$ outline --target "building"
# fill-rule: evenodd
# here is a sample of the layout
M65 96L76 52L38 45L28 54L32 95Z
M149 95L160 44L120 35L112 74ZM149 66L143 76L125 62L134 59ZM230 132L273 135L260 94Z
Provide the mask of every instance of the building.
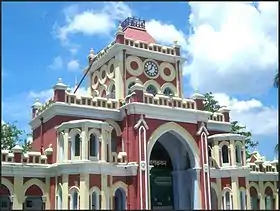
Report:
M157 44L154 39L145 29L145 21L134 18L127 18L119 27L114 41L98 53L91 50L88 59L90 69L87 75L89 84L87 97L75 94L60 79L54 87L54 94L51 100L43 104L37 101L32 107L32 119L30 123L33 131L33 151L25 154L20 146L14 147L11 153L2 149L1 209L76 209L205 209L278 209L278 161L267 161L256 152L246 159L244 137L230 132L231 127L228 109L224 108L214 114L204 111L203 95L196 93L189 99L183 98L182 69L183 58L180 53L180 46L176 41L171 48Z

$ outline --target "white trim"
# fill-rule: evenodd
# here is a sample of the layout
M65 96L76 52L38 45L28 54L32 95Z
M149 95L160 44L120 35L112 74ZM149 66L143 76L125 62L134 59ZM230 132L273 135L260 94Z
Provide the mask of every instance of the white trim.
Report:
M208 120L207 125L208 130L211 131L227 132L230 132L232 127L232 124L229 122L221 122L210 120Z
M228 140L232 140L236 141L238 140L242 141L246 139L246 137L238 134L230 133L223 133L221 134L217 134L209 136L208 139L212 139L217 141Z
M227 167L229 168L225 168L217 169L211 168L210 171L211 178L218 178L216 179L227 177L235 177L233 176L242 177L248 177L250 173L250 169L249 168L245 168L239 167L241 168L231 167ZM251 181L250 178L249 180Z
M192 123L197 124L198 121L208 122L208 118L211 114L210 112L191 109L174 108L162 106L153 105L140 103L133 102L122 107L121 110L122 117L126 116L124 110L126 107L128 115L133 114L145 114L145 118L148 119L157 119L174 122L179 122Z
M101 162L85 160L76 160L74 161L68 161L58 164L54 164L50 165L46 164L28 164L28 165L20 163L12 163L2 162L2 176L18 176L40 178L44 178L48 176L51 177L59 176L62 174L105 174L115 176L133 176L137 174L138 164L134 162L128 163L129 164L116 165L112 163Z

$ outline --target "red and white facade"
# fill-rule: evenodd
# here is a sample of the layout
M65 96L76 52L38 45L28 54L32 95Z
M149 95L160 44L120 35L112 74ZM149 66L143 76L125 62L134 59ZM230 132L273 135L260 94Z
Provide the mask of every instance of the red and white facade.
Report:
M21 146L16 146L11 153L2 149L2 173L0 194L1 208L30 209L155 209L152 199L157 197L151 190L151 171L159 165L166 165L160 160L151 160L154 147L159 143L164 147L172 164L171 192L173 200L171 204L173 209L278 209L278 161L267 161L256 152L252 153L250 159L246 159L244 136L230 133L231 127L228 110L224 108L215 114L205 111L203 107L203 95L195 93L189 99L183 97L182 71L183 59L180 54L180 47L176 41L172 47L161 46L145 31L145 22L135 19L127 19L118 29L114 42L95 55L92 49L88 57L89 64L93 63L88 73L88 95L84 96L73 93L60 79L54 87L54 95L49 101L43 104L37 101L32 107L32 119L30 123L33 131L33 152L23 153ZM160 204L156 207L160 209Z

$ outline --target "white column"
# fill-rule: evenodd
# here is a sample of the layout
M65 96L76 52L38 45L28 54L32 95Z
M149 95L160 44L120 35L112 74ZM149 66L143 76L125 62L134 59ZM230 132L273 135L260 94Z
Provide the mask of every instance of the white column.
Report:
M230 140L230 146L229 144L230 148L230 152L231 164L232 166L236 166L236 158L235 153L236 155L235 150L235 141L234 140Z
M80 177L80 208L81 210L85 209L89 209L89 174L81 174Z
M123 58L123 51L119 51L119 52L115 57L115 74L116 92L116 99L124 99L125 95L124 90L125 83L123 79L124 72L123 61L125 61L125 58Z
M246 185L246 197L247 195L246 200L247 200L246 203L246 208L247 210L251 210L251 201L250 190L249 181L246 177L245 179Z
M264 190L264 183L261 181L259 181L259 186L260 194L259 192L260 199L259 197L260 201L260 209L263 210L265 209L265 198L264 193L265 195Z
M68 209L68 198L69 194L68 181L68 176L70 175L64 174L62 176L62 209Z
M88 160L89 156L88 155L88 127L83 127L82 130L82 135L81 133L82 139L82 160Z
M240 196L239 187L238 177L234 176L232 176L231 181L232 191L233 209L240 209L239 196Z
M13 197L13 209L18 209L22 210L23 208L23 204L25 201L25 195L23 187L23 176L15 176L14 179L14 190Z
M68 148L69 138L69 129L65 129L64 132L64 141L63 139L64 145L64 161L68 161L69 157L68 159L68 154L69 150L72 150Z

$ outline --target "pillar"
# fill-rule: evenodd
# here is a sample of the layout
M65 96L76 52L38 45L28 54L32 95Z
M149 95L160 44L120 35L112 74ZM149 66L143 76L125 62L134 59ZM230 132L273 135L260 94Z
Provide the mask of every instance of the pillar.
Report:
M264 187L264 182L260 181L259 182L259 188L260 192L259 194L260 198L259 196L260 202L260 209L263 210L265 209L265 198L264 194L265 196Z
M82 210L89 209L89 174L81 174L80 177L80 209Z
M235 141L234 140L230 140L229 149L230 147L229 153L230 151L230 156L229 154L231 162L231 166L236 166L236 158L235 153L236 155L235 150Z
M69 193L68 180L69 175L65 174L63 174L62 177L62 209L66 210L64 209L68 210L68 197Z
M239 196L240 196L239 191L239 184L238 177L236 176L232 176L231 179L232 194L232 198L233 208L234 210L239 209L240 209Z
M81 156L82 158L80 159L84 160L88 160L89 159L88 150L88 127L84 127L83 126L81 135L82 139L82 156Z
M216 141L213 142L214 144L212 148L212 157L220 167L220 157L219 148L218 141L214 140Z
M23 176L18 175L20 176L14 176L14 190L13 205L13 209L16 210L22 210L23 208L23 204L25 200L25 195L23 185Z
M46 177L46 187L45 194L46 198L45 205L45 209L51 209L50 202L50 177ZM53 198L56 199L56 198L57 197ZM54 201L53 203L55 203Z
M65 129L64 132L64 141L63 139L64 143L64 161L68 161L69 157L68 159L69 150L71 149L68 149L69 143L69 129Z
M107 179L107 175L105 174L101 174L101 205L100 209L110 209L107 202L109 201L108 198L111 197L111 192L108 191Z
M126 94L125 92L124 94L125 81L124 83L123 76L124 73L123 68L124 70L125 53L124 51L120 51L115 57L115 83L116 87L120 87L117 89L116 90L116 98L117 100L121 99L125 99L124 98Z
M218 189L217 197L218 199L218 209L222 209L222 206L221 206L223 202L222 201L222 189L221 178L216 178L216 182Z
M245 176L246 191L246 197L247 195L246 200L246 209L249 210L251 209L251 203L250 188L249 181Z

